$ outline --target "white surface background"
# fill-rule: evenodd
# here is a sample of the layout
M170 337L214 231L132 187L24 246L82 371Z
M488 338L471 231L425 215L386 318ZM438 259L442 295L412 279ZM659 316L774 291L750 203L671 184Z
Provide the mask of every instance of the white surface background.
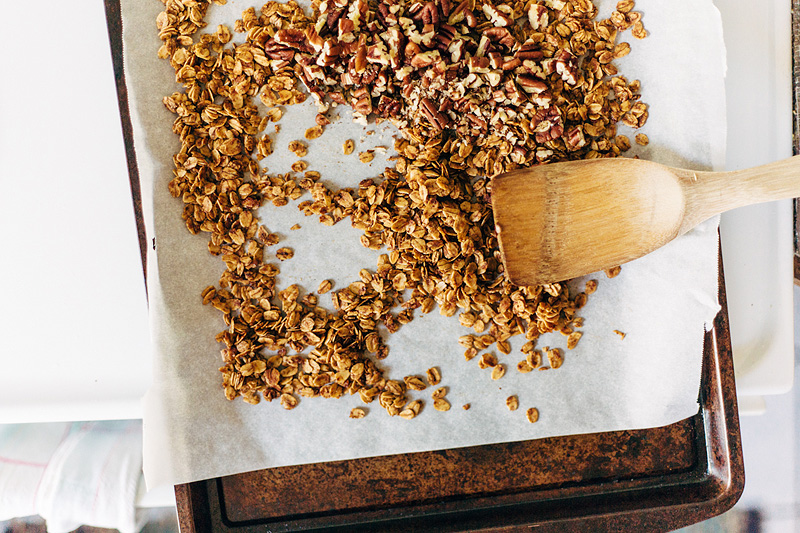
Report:
M103 6L100 0L76 3L51 0L38 4L35 11L25 2L0 2L0 32L4 42L0 62L0 228L3 234L0 255L3 306L0 312L0 422L21 422L142 417L140 400L152 376L143 273L136 232Z

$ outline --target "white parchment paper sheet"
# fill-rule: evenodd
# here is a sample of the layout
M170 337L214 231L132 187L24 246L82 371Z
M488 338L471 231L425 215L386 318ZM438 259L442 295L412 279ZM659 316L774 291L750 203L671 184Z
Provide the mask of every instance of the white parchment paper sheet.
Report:
M168 194L167 185L172 176L172 156L180 146L170 129L174 117L162 107L162 97L178 90L170 64L156 58L159 42L154 21L163 4L155 0L122 0L126 70L148 236L151 241L148 275L151 321L156 356L154 385L146 397L144 462L148 486L174 484L269 467L571 434L651 427L669 424L697 413L704 329L717 313L717 220L712 220L664 248L624 267L620 276L610 281L599 273L600 287L581 314L585 317L584 337L559 370L520 375L514 367L522 357L518 351L500 358L510 371L497 382L474 361L465 362L457 338L468 331L460 326L456 317L420 316L389 338L390 356L384 362L391 377L422 373L431 366L440 367L452 409L444 414L428 406L412 421L389 417L379 406L370 405L365 419L349 420L348 411L361 402L356 396L337 400L303 399L295 410L286 411L276 402L253 405L225 400L221 387L219 346L213 338L224 326L217 310L200 304L200 290L217 281L224 265L206 251L207 237L189 235L180 217L182 203ZM644 129L651 143L637 152L643 157L676 166L699 169L721 169L725 145L724 54L720 16L710 0L638 0L650 36L640 42L625 34L633 52L618 63L621 74L642 80L644 99L650 106L650 119ZM259 212L267 228L284 236L282 244L295 250L294 258L281 264L280 287L295 283L313 291L323 279L333 279L339 288L356 279L359 268L375 269L378 254L359 246L360 233L345 221L330 228L302 215L292 204L281 208L265 207ZM343 139L354 138L359 151L377 145L392 146L392 127L359 126L343 108L340 119L327 128L323 137L312 142L307 160L326 182L344 187L381 172L387 157L379 154L370 166L340 152ZM284 173L295 159L285 147L314 123L315 106L311 102L288 109L273 142L277 152L264 161L271 171ZM209 14L211 32L220 21L232 25L249 3L232 0L225 7L213 6ZM539 346L565 346L565 337L557 333L540 339ZM542 413L538 424L525 421L525 409L534 406ZM520 410L511 413L504 404L511 393L519 396ZM604 0L597 3L607 15L616 3ZM430 389L412 397L429 399ZM329 294L320 303L332 309ZM623 340L613 330L627 333ZM299 222L301 230L288 229Z

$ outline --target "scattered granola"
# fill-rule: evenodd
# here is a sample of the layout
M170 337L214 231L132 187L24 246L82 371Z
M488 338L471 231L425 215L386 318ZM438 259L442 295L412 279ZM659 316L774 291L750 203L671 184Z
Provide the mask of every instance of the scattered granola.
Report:
M555 369L559 368L563 363L564 360L562 351L556 347L552 349L546 350L548 361L550 365L550 368Z
M278 249L276 253L276 257L281 261L289 259L293 257L294 253L292 249L285 247Z
M301 172L305 171L308 167L308 163L304 161L300 160L301 161L297 161L291 165L291 170L295 172Z
M365 409L358 407L351 409L349 416L349 418L356 419L360 419L365 417L367 413L366 413Z
M343 151L344 155L349 155L353 153L355 148L355 144L353 140L349 139L344 142L343 147Z
M597 289L598 284L597 280L588 280L585 285L585 287L584 292L588 295L593 294Z
M399 416L406 419L412 419L418 415L422 408L422 400L415 400L408 403L404 409L400 411Z
M318 294L324 294L331 290L333 286L333 284L331 280L325 280L320 283L318 290L317 289Z
M527 420L531 423L536 423L539 419L539 412L537 408L533 407L534 408L529 408L526 413Z
M293 152L296 156L301 157L305 157L308 153L308 146L303 142L298 140L294 140L289 143L288 147L289 151Z
M513 396L509 396L506 400L506 404L507 408L511 411L513 411L517 410L519 406L519 402L517 396L515 395L511 395Z
M498 380L502 378L505 374L506 369L505 368L504 364L499 364L494 367L493 367L492 371L491 376L493 380Z
M432 386L438 385L441 381L441 375L440 370L436 367L431 367L426 372L426 377L429 385Z
M647 146L649 143L649 139L647 135L643 133L639 133L635 135L635 139L636 143L642 146Z
M568 335L567 342L567 349L571 350L575 348L583 334L579 331L575 331Z
M288 410L292 409L298 405L298 399L291 394L285 393L280 396L280 402L283 407Z
M407 389L419 391L427 389L427 385L423 381L423 380L416 376L408 376L404 378Z
M626 333L623 332L618 330L613 330L614 333L619 336L621 340L625 338L626 337Z
M493 354L489 352L484 352L481 356L479 363L479 368L483 369L488 368L494 368L498 364L497 357Z
M518 370L541 368L542 354L532 348L540 335L557 330L570 338L583 323L577 314L591 291L573 294L564 283L531 288L513 286L504 278L491 211L488 176L520 167L563 160L619 156L631 143L616 132L619 123L638 129L647 121L648 107L640 100L639 83L621 76L612 62L630 51L628 44L616 42L620 32L632 27L635 37L647 35L631 0L621 1L608 20L597 20L597 8L588 0L491 3L484 0L466 0L459 4L399 0L388 5L352 0L313 1L310 16L293 0L246 9L233 28L245 41L234 44L229 27L200 35L210 0L167 1L156 22L162 45L157 55L169 61L183 90L164 98L165 107L176 115L174 130L182 142L168 191L183 202L183 218L190 234L209 234L208 250L227 266L217 286L204 289L201 300L221 312L226 328L216 336L222 345L222 386L227 399L240 397L251 403L276 399L288 410L298 404L298 397L358 395L366 404L376 400L390 414L412 419L423 409L421 400L408 401L408 381L388 379L378 363L390 352L378 331L379 324L392 334L419 314L437 310L475 332L459 339L469 360L496 343L500 354L510 352L509 337L524 335L526 359ZM316 139L330 120L324 115L331 105L350 105L358 119L390 120L400 131L394 167L350 187L334 191L320 182L319 172L307 171L299 181L292 175L270 174L258 164L273 152L273 141L264 129L282 118L282 106L302 103L310 93L320 110L305 138ZM362 233L361 245L385 251L374 270L361 270L358 280L331 293L336 312L329 312L294 285L278 290L276 265L265 261L264 249L280 241L262 226L256 211L267 202L280 207L308 193L311 199L299 203L300 210L329 226L347 218ZM298 158L308 154L308 144L295 140L288 147ZM482 353L479 366L498 369L496 355ZM550 368L561 366L562 352L548 350ZM283 261L294 254L284 246L275 255ZM344 154L353 153L356 145L350 139L343 144ZM270 108L261 117L255 97ZM375 152L366 151L358 159L370 163ZM294 173L308 168L298 161Z
M372 162L374 159L374 151L372 150L368 150L364 152L360 152L358 155L359 159L361 162L366 164Z
M434 409L438 411L447 411L449 410L451 406L449 402L446 399L442 398L438 398L434 399Z
M323 126L317 125L307 129L305 133L305 138L311 140L319 138L323 132Z

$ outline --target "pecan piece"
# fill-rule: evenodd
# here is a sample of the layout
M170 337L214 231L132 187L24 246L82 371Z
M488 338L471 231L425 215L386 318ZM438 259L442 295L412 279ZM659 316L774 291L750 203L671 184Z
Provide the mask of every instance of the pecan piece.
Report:
M555 72L557 72L565 82L571 85L577 85L578 69L575 56L567 50L562 49L556 57L555 62Z
M427 98L423 98L420 102L420 109L429 121L436 129L441 130L445 129L450 122L448 117L437 109L431 100Z
M516 81L523 90L530 93L539 94L547 90L547 84L543 81L530 74L524 73L516 76Z
M492 43L504 46L510 50L512 49L518 44L516 40L507 28L503 27L491 27L484 30L483 35L489 39Z
M273 39L271 39L264 44L264 52L267 57L271 59L278 60L289 61L294 57L295 51L290 47L280 43Z
M387 118L391 118L398 117L402 108L401 102L385 95L381 95L376 111L378 115Z
M546 6L538 4L532 3L529 8L528 13L528 19L533 30L540 30L548 26L549 18L549 14Z
M566 133L564 141L568 148L573 151L581 148L586 145L586 142L581 125L575 127Z
M564 128L558 108L554 105L549 108L539 110L534 116L531 121L531 125L534 130L534 136L537 143L543 143L554 140L561 136L564 132Z
M483 12L492 24L496 27L505 27L513 25L514 21L505 13L500 10L489 2L485 2L482 7Z
M440 54L438 50L432 50L428 51L415 54L411 60L411 66L415 68L421 68L428 67L439 61L441 58Z
M281 29L276 32L273 38L275 42L300 51L312 53L316 51L312 46L310 46L306 37L306 33L302 30L294 28L289 28L285 29Z

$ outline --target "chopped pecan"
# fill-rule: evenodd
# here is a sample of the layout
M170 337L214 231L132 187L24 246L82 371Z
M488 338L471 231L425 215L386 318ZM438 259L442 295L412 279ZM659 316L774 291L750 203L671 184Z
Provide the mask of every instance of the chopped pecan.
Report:
M401 102L385 95L381 95L376 111L381 116L387 118L394 118L399 116L402 106Z
M503 27L493 27L485 29L482 35L489 39L493 43L504 46L509 50L511 50L518 44L516 40L507 28Z
M546 27L549 21L549 16L547 7L541 4L531 3L531 4L528 10L528 19L532 29L537 31Z
M426 24L431 24L435 26L439 24L439 9L433 1L428 1L412 16L413 20Z
M411 60L411 66L417 68L421 68L428 67L439 61L441 58L440 54L438 50L432 50L424 52L418 53L413 56Z
M575 56L567 50L563 49L557 54L555 61L555 70L565 82L571 85L575 85L577 83L578 75L578 69Z
M578 125L567 132L564 139L565 143L570 150L576 150L581 148L586 145L586 141L583 132L582 127Z
M271 59L289 61L294 57L295 51L288 46L282 44L272 38L264 44L264 54Z
M273 38L273 40L279 44L305 52L317 52L308 42L305 31L293 28L289 28L287 29L281 29L276 32Z
M529 60L535 61L540 60L544 57L544 53L539 49L539 44L531 40L526 40L520 47L518 51L514 55L514 57L522 61Z
M353 108L354 112L365 116L369 115L373 110L371 98L367 89L363 87L354 91L351 96L351 105Z
M536 142L542 144L559 138L564 133L564 128L558 108L555 105L548 108L539 110L531 120Z
M449 125L450 121L448 117L444 114L440 113L430 99L424 97L420 102L420 109L429 121L436 129L441 130L445 129Z
M467 62L469 72L482 73L488 73L490 69L490 62L488 58L484 57L470 57Z
M472 9L474 5L474 0L463 0L452 12L449 16L447 22L449 25L454 26L464 21L466 22L469 28L475 28L477 25L477 20Z
M516 80L520 87L522 87L526 92L538 94L546 91L548 87L546 83L532 75L524 73L517 75Z
M496 27L505 27L513 25L514 21L509 15L501 11L489 2L483 3L482 10L491 23Z

